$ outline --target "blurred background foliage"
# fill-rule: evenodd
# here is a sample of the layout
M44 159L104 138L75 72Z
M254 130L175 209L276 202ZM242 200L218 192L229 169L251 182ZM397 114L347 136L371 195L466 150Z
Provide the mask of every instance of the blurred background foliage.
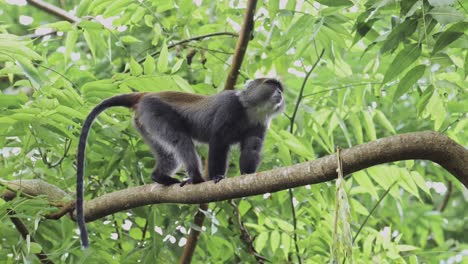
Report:
M249 79L262 76L275 76L286 84L287 107L285 114L275 119L267 135L261 171L289 165L334 153L336 146L345 148L387 136L411 131L432 130L444 133L462 145L467 145L468 73L467 2L451 0L324 0L314 1L270 0L257 3L254 33L241 68L239 87ZM0 3L0 178L4 180L23 179L40 179L56 185L73 195L75 187L75 155L82 122L92 107L102 99L122 92L174 90L211 95L223 89L245 10L246 1L158 0L118 0L48 1L53 5L70 12L78 19L68 21L20 0L7 0ZM353 257L355 263L460 263L468 260L467 190L448 173L437 165L423 161L407 161L373 167L357 173L345 183L350 198L353 237L361 226L363 230L354 238ZM34 255L42 249L55 263L131 263L176 262L181 253L197 206L165 204L144 207L113 215L89 224L92 245L88 252L81 251L75 223L66 216L57 221L41 219L43 215L54 210L40 197L35 199L17 198L11 201L0 200L0 263L23 263L38 262ZM241 219L253 237L256 251L274 263L298 263L297 252L303 263L325 263L330 261L335 186L331 182L294 189L292 203L287 191L239 200L238 207ZM108 192L152 182L149 177L154 161L148 149L131 125L130 112L125 109L111 109L101 116L93 127L88 143L86 177L86 198L91 199ZM235 212L228 202L211 203L194 258L194 263L253 263L256 259L248 252L235 220ZM22 239L5 212L12 207L28 227L36 242ZM231 155L230 176L238 175L238 150ZM181 41L214 33L218 35L175 45ZM295 231L291 214L291 204L295 208L298 226ZM200 147L200 153L206 156L206 148Z

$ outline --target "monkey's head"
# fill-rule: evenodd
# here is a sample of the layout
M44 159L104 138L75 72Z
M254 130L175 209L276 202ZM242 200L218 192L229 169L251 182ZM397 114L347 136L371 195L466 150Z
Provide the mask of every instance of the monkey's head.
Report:
M266 120L281 113L285 107L285 102L283 94L283 85L278 80L269 78L258 78L247 83L246 88L238 93L241 102L254 120Z

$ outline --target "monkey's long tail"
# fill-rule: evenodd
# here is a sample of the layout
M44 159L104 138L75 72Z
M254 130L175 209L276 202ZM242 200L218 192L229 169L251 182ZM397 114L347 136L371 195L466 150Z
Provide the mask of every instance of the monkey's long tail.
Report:
M85 223L84 206L84 178L86 141L92 124L97 116L102 112L108 108L117 106L121 106L130 108L136 105L144 93L132 93L130 94L125 94L119 95L106 99L93 108L87 117L83 125L79 140L77 156L77 178L76 201L76 219L79 227L82 246L85 249L89 247L89 243L88 234Z

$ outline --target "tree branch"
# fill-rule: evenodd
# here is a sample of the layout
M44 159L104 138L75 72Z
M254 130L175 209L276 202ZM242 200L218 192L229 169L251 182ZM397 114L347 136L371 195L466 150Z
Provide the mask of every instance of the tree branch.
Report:
M277 169L225 179L216 184L212 181L181 187L177 185L167 186L162 186L158 184L149 184L130 188L109 193L89 201L85 205L85 213L87 221L93 221L102 217L121 211L149 204L170 203L199 204L269 193L305 185L330 181L336 178L336 155L332 154L315 160ZM384 138L343 150L342 155L344 171L345 175L376 165L394 161L418 159L430 160L439 164L455 176L459 181L468 187L468 150L444 135L437 132L427 131L403 134Z
M167 186L162 186L156 183L139 186L117 191L103 195L85 203L85 213L87 221L92 221L114 213L149 204L170 203L199 204L269 193L305 185L330 181L336 178L336 155L332 154L315 160L277 169L225 179L216 184L211 181L198 184L181 187L177 185ZM431 131L425 131L396 135L356 146L341 151L345 175L376 165L395 161L421 159L432 161L440 165L456 177L464 186L468 188L468 150L443 134ZM23 192L33 196L51 193L52 195L66 197L64 190L57 192L58 187L36 180L23 180L21 185L14 184ZM0 195L4 196L12 191L7 190ZM49 186L49 188L38 188L41 186ZM9 184L12 182L3 182Z
M191 263L192 259L200 233L201 232L191 227L190 234L188 237L187 242L184 248L182 255L179 260L179 263L182 264ZM204 204L200 204L199 209L195 215L194 218L194 225L199 227L201 231L203 224L205 217L204 213L200 210L206 211L208 208L208 204L206 203L202 203Z
M79 22L79 18L60 8L50 4L41 0L27 0L28 4L29 4L47 12L59 18L67 21L71 23L74 23Z
M254 28L254 21L253 19L257 2L256 0L248 0L245 14L242 27L236 47L234 55L229 74L228 74L225 86L225 90L233 90L238 78L240 68L250 39Z
M217 36L227 36L236 37L239 35L238 34L230 32L213 32L215 33L211 33L194 37L187 39L182 40L178 42L168 45L168 49L171 49L180 45L181 45L194 41L200 41L206 38L209 38ZM154 57L158 55L162 51L158 50L151 53L150 56ZM138 63L142 63L145 61L146 57L144 57L140 59L139 58ZM140 52L139 55L142 53L146 51L147 50Z

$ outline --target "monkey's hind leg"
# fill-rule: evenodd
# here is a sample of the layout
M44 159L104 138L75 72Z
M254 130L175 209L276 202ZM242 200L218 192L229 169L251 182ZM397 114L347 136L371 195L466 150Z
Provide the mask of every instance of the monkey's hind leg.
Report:
M200 183L204 181L201 175L200 169L201 167L201 162L199 157L195 149L194 143L191 138L187 135L180 135L176 143L176 149L177 155L181 160L184 164L186 169L189 176L188 180L182 182L180 185L183 186L188 183L191 184Z
M149 146L154 155L156 160L156 164L151 176L152 180L157 183L165 185L170 185L180 183L180 181L176 179L171 177L174 173L180 166L180 164L175 155L167 150L162 146L154 139L150 135L135 116L134 122L135 126Z
M157 144L153 144L153 149L156 154L156 165L154 170L152 173L152 181L165 185L170 185L180 183L180 181L170 176L176 172L180 165L175 155L165 150L164 148Z

